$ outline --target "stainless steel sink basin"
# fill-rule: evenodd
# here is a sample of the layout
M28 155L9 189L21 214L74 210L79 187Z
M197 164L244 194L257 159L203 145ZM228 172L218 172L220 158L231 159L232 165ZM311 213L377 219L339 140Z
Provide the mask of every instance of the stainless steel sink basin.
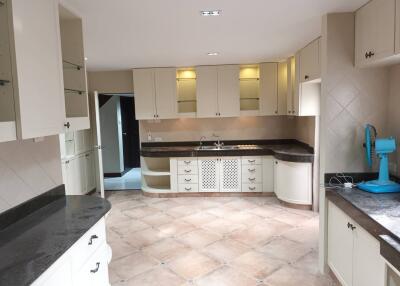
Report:
M229 145L225 146L218 147L214 146L201 146L194 148L197 150L213 151L224 150L234 150L239 149L239 146Z

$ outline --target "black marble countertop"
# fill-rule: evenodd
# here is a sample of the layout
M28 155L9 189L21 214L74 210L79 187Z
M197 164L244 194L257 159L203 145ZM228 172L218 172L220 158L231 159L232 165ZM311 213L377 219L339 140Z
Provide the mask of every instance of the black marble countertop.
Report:
M373 236L380 241L381 247L381 253L387 260L400 269L400 193L384 194L375 194L363 191L356 188L332 188L326 187L326 197L341 209ZM385 249L389 248L397 251L387 252L391 255L385 255Z
M146 157L192 157L221 156L251 156L272 155L279 160L294 162L313 162L314 156L314 149L305 144L296 140L289 140L252 140L230 141L223 141L226 146L237 146L237 148L229 150L224 149L216 150L196 150L199 146L199 142L162 142L142 143L141 152L141 156ZM208 141L203 143L205 147L213 144L213 141Z
M9 286L13 285L18 286L30 285L33 282L42 274L61 256L94 225L111 209L110 203L104 199L92 196L65 196L52 202L10 225L0 231L0 285Z

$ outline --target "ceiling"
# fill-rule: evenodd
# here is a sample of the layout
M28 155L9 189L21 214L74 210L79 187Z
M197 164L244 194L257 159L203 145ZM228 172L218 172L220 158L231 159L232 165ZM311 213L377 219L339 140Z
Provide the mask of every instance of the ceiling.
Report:
M240 64L279 60L292 54L320 35L322 15L331 12L339 12L354 11L369 0L243 0L85 0L64 0L68 5L81 14L84 19L85 29L85 46L88 70L116 70L145 67L188 66L212 64ZM200 10L215 10L222 10L222 15L218 17L204 17L200 15ZM219 56L208 56L207 52L218 52Z

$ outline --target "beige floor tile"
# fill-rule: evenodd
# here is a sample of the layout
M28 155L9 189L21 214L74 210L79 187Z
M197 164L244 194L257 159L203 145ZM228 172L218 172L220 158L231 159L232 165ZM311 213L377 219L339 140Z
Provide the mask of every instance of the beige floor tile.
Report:
M118 275L117 275L115 271L110 268L109 271L109 283L110 281L111 285L115 285L117 283L125 281Z
M257 286L257 281L244 275L240 272L235 269L231 268L227 266L224 266L201 278L195 281L196 285L201 286Z
M240 211L245 209L250 210L250 209L258 207L258 205L256 204L241 198L236 198L235 200L224 205L226 206Z
M112 242L117 241L117 242L121 240L121 235L118 234L114 231L110 229L112 228L107 227L106 232L106 239L108 243Z
M309 217L308 217L286 211L281 213L274 217L275 220L294 226L297 226L304 223L311 218Z
M178 274L183 278L192 280L193 279L205 275L220 266L220 263L216 260L204 254L200 253L196 251L191 251L180 257L173 260L168 263L168 267L173 271Z
M210 214L206 212L202 211L188 216L182 217L182 221L183 220L195 226L200 226L204 224L208 223L216 219L217 217Z
M250 250L250 248L246 246L239 242L229 239L223 239L218 241L217 241L204 248L202 251L207 254L221 261L225 262L229 262L236 258L237 257Z
M127 234L126 236L123 236L123 240L127 242L134 247L139 248L141 248L147 246L156 242L164 238L161 234L160 231L152 228L147 229L136 232Z
M262 279L285 264L283 261L276 259L272 258L268 255L258 252L252 250L241 255L231 262L231 266L236 269L253 278L261 280Z
M257 247L261 246L275 237L289 230L293 227L283 223L272 220L266 220L264 223L255 225L247 228L243 230L236 231L228 236L247 245L253 247Z
M159 212L153 215L147 216L141 218L141 221L151 226L155 226L154 227L162 225L170 222L175 219L175 218L167 214L162 212Z
M119 202L112 204L112 208L122 211L132 209L138 207L142 207L146 205L143 201L135 199L131 199L129 200L119 201Z
M129 280L126 284L128 286L180 286L184 284L185 280L181 278L177 275L168 269L160 266L147 272L140 274Z
M200 210L197 207L197 205L179 205L168 210L168 214L176 218L182 218L180 217L191 215L196 213Z
M139 274L149 270L158 265L160 265L158 261L146 255L141 252L137 252L130 255L116 260L112 260L109 266L117 275L123 279L127 280Z
M173 200L169 199L165 200L162 200L162 201L151 204L151 206L156 208L160 210L165 210L167 211L171 209L180 205L180 204Z
M179 242L172 238L166 238L148 246L144 248L143 249L142 251L146 254L155 258L162 262L167 261L191 250L190 249L190 248L180 242Z
M150 216L155 214L160 211L159 210L153 207L146 206L140 207L139 207L123 211L122 210L123 214L135 219L144 217L145 216Z
M109 243L110 246L112 250L112 259L115 260L128 255L132 253L137 251L137 249L121 239L117 240L119 241L113 241Z
M217 217L224 218L226 218L234 214L237 210L234 209L234 208L223 205L223 206L211 208L206 210L206 212Z
M170 237L175 236L175 237L194 230L195 228L194 226L181 220L175 220L171 222L157 227L157 228L160 232L160 235L164 237Z
M256 215L249 212L243 211L238 211L229 217L227 217L228 220L234 222L234 223L243 224L249 226L251 225L263 223L265 219L261 217Z
M311 251L311 249L303 244L291 241L283 237L276 238L259 249L262 252L272 257L286 261L291 263L296 261Z
M297 286L301 285L314 286L329 286L334 285L332 281L328 277L320 276L321 275L316 276L289 266L285 266L273 273L265 279L267 285L274 286Z
M303 244L310 248L317 249L318 247L318 242L319 236L318 238L319 231L318 233L318 228L314 227L300 227L291 230L283 234L284 237L289 239Z
M277 216L284 211L283 209L277 206L266 205L262 205L264 206L261 206L247 210L249 212L256 215L266 218L272 218Z
M307 272L311 274L317 275L319 274L318 261L318 252L316 251L312 251L307 254L295 262L292 266L296 268Z
M214 220L209 223L203 225L202 227L206 229L223 235L228 234L236 230L240 229L244 229L246 226L242 224L236 223L234 223L227 219L219 218Z
M187 245L193 248L200 249L218 240L222 239L222 236L213 232L201 229L197 229L195 230L190 232L182 235L178 237L178 240Z
M110 224L110 229L120 235L126 235L126 234L142 230L150 227L151 226L137 219L131 219L129 220L125 220L117 222Z
M128 216L124 214L119 210L115 209L111 209L110 213L107 215L106 219L106 223L110 224L108 225L112 225L115 223L116 223L127 220L131 220L132 219Z

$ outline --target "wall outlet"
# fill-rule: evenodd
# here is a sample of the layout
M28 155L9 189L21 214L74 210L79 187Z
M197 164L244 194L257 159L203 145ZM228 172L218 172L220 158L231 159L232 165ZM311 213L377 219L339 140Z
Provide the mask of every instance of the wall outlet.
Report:
M163 141L162 137L154 137L154 141L157 142L162 142Z

